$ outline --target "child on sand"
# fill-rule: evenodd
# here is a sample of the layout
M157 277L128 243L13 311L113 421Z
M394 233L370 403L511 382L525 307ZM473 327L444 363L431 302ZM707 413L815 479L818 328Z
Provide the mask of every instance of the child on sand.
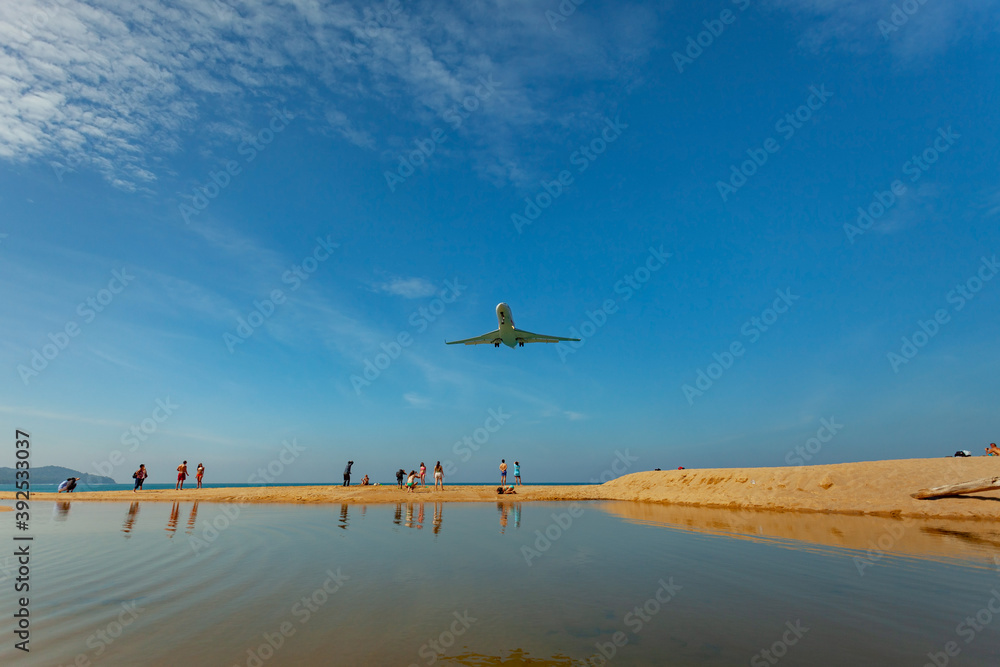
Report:
M417 475L416 471L411 470L407 479L407 492L413 492L416 484Z

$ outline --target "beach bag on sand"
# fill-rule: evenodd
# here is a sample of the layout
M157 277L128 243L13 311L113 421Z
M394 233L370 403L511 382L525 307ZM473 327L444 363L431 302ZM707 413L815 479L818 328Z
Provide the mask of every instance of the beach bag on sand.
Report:
M970 457L972 456L970 451L966 450L960 450L955 452L954 457Z

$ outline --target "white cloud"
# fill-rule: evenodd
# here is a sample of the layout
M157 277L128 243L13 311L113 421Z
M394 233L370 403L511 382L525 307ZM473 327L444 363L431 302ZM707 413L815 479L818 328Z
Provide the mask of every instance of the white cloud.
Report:
M511 155L530 161L509 148L527 130L551 123L547 107L575 108L565 85L581 77L610 81L625 68L630 70L656 22L647 10L617 8L609 26L580 12L573 16L572 35L549 31L538 6L531 2L434 3L430 6L403 2L397 14L373 14L382 5L331 3L305 0L276 4L259 0L179 0L167 8L158 0L27 0L0 4L0 159L51 162L56 170L85 169L99 172L110 182L125 190L149 190L158 174L151 163L210 132L217 136L237 135L255 114L261 116L293 99L314 107L300 110L309 117L322 118L349 143L380 151L408 141L417 126L446 126L441 114L475 93L480 77L492 73L503 85L458 131L472 135L468 150L480 165L512 161ZM608 34L624 30L635 38L628 54L608 48L582 49L590 40L606 45ZM644 12L642 22L621 19L629 12ZM516 163L493 175L517 174Z
M412 277L408 278L396 278L389 281L375 285L375 290L410 299L424 298L433 295L437 289L434 284L423 278Z

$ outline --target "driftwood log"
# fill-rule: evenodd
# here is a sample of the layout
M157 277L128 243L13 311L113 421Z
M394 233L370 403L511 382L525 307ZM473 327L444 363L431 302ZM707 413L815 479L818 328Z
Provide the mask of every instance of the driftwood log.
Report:
M922 489L910 495L917 499L926 499L959 495L983 491L1000 490L1000 476L989 478L984 478L958 484Z

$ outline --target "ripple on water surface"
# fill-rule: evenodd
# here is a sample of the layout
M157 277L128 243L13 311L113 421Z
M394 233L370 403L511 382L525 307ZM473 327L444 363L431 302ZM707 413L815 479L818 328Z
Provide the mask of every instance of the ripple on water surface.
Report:
M675 513L628 503L503 503L230 507L208 503L56 503L50 517L34 509L31 572L32 651L29 657L13 651L10 641L0 647L0 664L68 665L80 656L94 664L195 665L410 664L599 664L601 653L614 653L619 664L744 665L799 622L809 630L788 651L787 664L923 664L928 651L940 651L948 640L960 642L964 664L991 664L991 636L964 644L955 625L984 607L1000 576L987 562L996 536L988 529L909 525L899 554L886 553L858 572L865 539L890 524L860 523L849 517L820 525L809 518ZM12 613L13 599L1 597L0 614Z

